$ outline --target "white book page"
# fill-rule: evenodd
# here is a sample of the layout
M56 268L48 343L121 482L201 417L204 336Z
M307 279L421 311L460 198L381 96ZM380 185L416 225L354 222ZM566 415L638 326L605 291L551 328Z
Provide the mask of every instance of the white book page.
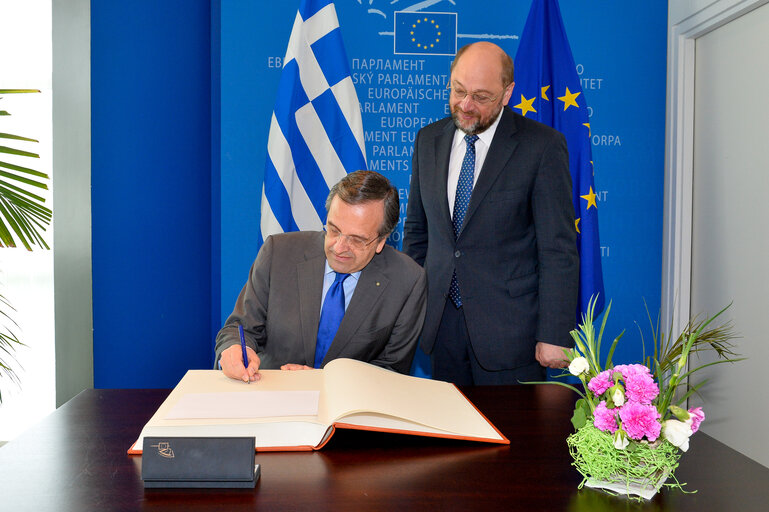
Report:
M318 424L311 429L324 432L330 424L320 422L317 414L247 418L243 417L227 418L208 413L208 417L168 419L169 414L185 395L198 394L228 395L236 399L240 395L262 391L267 392L304 391L318 392L322 389L323 372L319 370L288 372L277 370L265 370L260 372L262 378L257 382L248 384L244 382L228 378L219 370L189 370L169 395L143 429L137 447L141 447L142 438L154 432L162 431L166 435L192 436L199 431L206 431L208 435L247 435L250 430L256 429L255 424L274 423L278 425L288 422ZM271 442L263 436L261 440L257 440L257 446L283 446L304 445L300 441L281 444ZM260 429L266 433L272 435L277 429ZM292 431L288 428L287 434Z
M282 416L317 416L318 410L319 391L267 391L230 392L190 393L181 397L169 411L164 419L197 419L228 418L258 418Z
M372 413L388 416L405 430L432 432L436 430L459 436L501 440L502 436L496 431L454 385L446 382L407 376L358 361L338 358L325 366L325 393L330 397L329 412L332 420L344 423L346 416L361 413ZM364 425L359 417L355 422Z

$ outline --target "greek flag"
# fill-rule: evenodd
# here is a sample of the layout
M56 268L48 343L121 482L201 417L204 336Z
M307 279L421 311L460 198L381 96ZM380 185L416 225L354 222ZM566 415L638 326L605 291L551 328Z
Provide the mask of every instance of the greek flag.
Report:
M588 302L593 295L597 295L595 314L601 313L604 303L604 290L598 228L598 196L595 192L588 109L566 34L557 0L534 0L523 31L515 59L515 86L509 105L523 115L539 121L561 131L567 140L575 213L575 226L580 259L579 310L576 318L581 322L581 314L587 311Z
M347 173L366 168L364 138L359 104L352 80L334 5L331 0L302 0L292 30L285 57L269 131L265 172L261 206L261 240L272 234L300 230L321 230L326 218L325 201L331 187Z

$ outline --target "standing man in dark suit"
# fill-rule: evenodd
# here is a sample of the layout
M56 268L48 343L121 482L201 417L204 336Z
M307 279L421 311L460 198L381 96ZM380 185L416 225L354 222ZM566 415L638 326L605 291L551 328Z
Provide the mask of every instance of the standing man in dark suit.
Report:
M501 48L485 41L462 47L452 63L449 88L451 116L420 129L414 147L410 193L405 224L403 250L426 268L428 285L427 311L421 345L431 356L434 378L462 384L507 384L544 378L544 367L565 367L563 347L571 346L570 330L574 328L578 289L578 259L566 141L562 134L544 125L521 116L506 107L513 90L513 61Z
M238 297L234 310L216 337L216 360L228 377L248 381L258 380L258 368L293 370L319 368L334 359L343 357L357 359L403 373L409 372L425 313L426 283L424 270L409 257L384 244L399 220L399 201L397 191L384 176L372 171L357 171L346 176L332 188L326 202L327 220L324 232L296 232L270 236L263 245L251 269L249 279ZM245 369L238 333L238 325L244 327L249 365ZM338 310L335 314L328 308L338 301Z

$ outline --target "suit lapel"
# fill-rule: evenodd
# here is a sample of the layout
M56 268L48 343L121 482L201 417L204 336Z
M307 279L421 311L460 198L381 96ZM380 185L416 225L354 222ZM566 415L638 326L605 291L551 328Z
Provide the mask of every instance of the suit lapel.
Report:
M359 331L362 322L369 317L375 305L385 291L390 280L383 271L383 255L379 254L375 256L369 264L362 270L352 298L332 343L325 357L324 362L338 357L342 352L344 348Z
M319 323L321 299L325 266L325 255L322 248L323 241L321 236L320 246L309 248L305 253L305 261L300 262L297 267L299 302L299 320L301 324L302 341L306 359L312 365L315 355L315 349Z
M443 225L453 239L453 226L448 204L447 195L447 188L450 153L455 131L454 123L449 120L444 129L435 140L435 171L437 175L435 181L437 188L437 192L436 196L439 201L439 206Z
M513 137L516 130L514 117L511 111L505 107L477 181L474 187L465 217L463 227L468 225L471 218L490 190L512 155L518 143Z

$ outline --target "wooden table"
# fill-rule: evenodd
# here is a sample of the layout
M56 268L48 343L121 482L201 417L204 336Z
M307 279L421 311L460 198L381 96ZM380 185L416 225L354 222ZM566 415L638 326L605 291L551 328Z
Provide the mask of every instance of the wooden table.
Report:
M555 386L468 387L462 390L512 442L506 446L380 433L339 430L321 452L258 453L255 460L262 465L262 476L255 489L145 490L141 480L141 457L126 455L126 450L136 439L141 429L167 395L169 390L85 390L16 440L0 448L0 511L90 511L177 510L187 512L202 510L313 510L386 510L394 512L440 510L604 511L615 510L692 511L769 510L769 470L701 432L695 434L675 476L696 494L665 489L649 502L639 503L588 489L576 489L582 478L572 467L565 440L571 429L570 418L574 396L569 390Z

